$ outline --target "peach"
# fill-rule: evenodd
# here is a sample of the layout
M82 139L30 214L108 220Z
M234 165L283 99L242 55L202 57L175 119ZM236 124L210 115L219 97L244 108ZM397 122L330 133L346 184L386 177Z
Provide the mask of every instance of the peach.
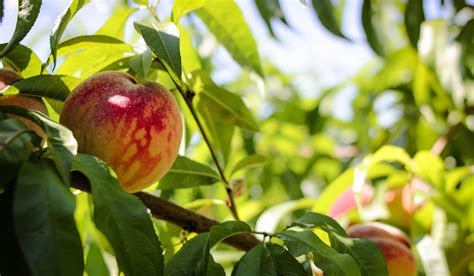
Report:
M96 156L106 162L115 172L122 188L129 192L137 192L149 186L161 178L169 169L177 157L182 135L182 123L178 106L172 94L159 84L152 82L139 83L130 75L125 73L108 71L95 74L78 85L66 100L60 115L60 122L72 130L78 144L78 151Z
M399 229L395 227L388 224L377 222L367 222L369 223L355 224L347 228L347 233L349 237L358 238L362 238L369 239L373 237L378 237L389 238L400 242L405 245L409 248L411 247L409 239L405 233Z
M48 115L47 109L41 98L32 96L16 95L9 95L7 96L0 96L0 105L13 105L21 107L27 109L31 109L36 110ZM7 88L11 84L16 81L22 79L22 76L18 73L14 71L7 69L0 69L0 92ZM17 119L27 126L29 128L33 130L40 136L44 138L46 135L42 129L35 123L23 117L18 116L9 114L7 118Z

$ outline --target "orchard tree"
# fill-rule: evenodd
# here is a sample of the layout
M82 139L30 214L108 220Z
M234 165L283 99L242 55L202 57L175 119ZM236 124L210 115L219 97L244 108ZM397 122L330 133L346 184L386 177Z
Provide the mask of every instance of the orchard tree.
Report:
M374 58L355 75L310 97L294 83L294 77L281 71L270 58L260 59L258 44L238 3L231 0L176 0L167 6L164 1L116 1L112 14L94 34L68 30L87 1L73 0L59 16L49 36L49 55L43 60L27 44L20 44L36 22L47 0L19 0L16 25L10 39L0 44L0 275L392 275L470 275L474 273L474 13L472 1L415 0L361 1L358 19ZM353 42L341 26L348 15L346 1L295 1L290 5L304 5L334 38ZM254 0L254 6L272 39L280 40L275 24L293 29L280 0ZM217 49L224 49L241 69L226 83L214 77L227 68L216 66ZM341 119L331 109L331 104L346 87L356 92L350 101L352 117ZM209 44L209 36L216 47L206 52L197 50ZM4 15L4 0L0 0L0 25ZM255 97L259 89L266 89L266 97ZM380 118L390 114L388 123Z

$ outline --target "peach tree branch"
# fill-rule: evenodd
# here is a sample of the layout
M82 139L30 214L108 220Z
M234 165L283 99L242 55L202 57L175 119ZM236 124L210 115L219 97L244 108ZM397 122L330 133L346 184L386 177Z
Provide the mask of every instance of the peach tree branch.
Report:
M172 202L145 192L138 192L133 194L142 201L142 202L151 212L152 216L157 219L166 221L174 224L188 231L198 233L209 232L212 226L220 224L219 222L204 216L198 213L180 206ZM223 242L240 250L247 251L260 243L261 242L251 234L240 234L231 237L223 241ZM71 187L91 194L91 188L87 178L78 172L71 172Z

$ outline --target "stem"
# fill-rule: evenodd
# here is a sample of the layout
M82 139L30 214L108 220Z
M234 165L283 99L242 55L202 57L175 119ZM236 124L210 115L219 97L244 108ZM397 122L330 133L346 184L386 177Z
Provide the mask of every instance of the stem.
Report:
M235 220L240 220L236 209L236 205L233 197L232 190L229 185L229 183L225 176L224 171L218 159L217 154L212 146L208 137L201 122L198 117L194 108L192 105L192 98L187 97L181 93L184 98L187 105L193 117L196 122L204 140L208 147L211 154L213 160L217 168L222 181L224 183L229 202L228 201L228 206Z
M223 169L218 159L217 154L212 146L207 134L205 131L203 126L192 104L192 100L194 96L194 92L193 92L188 89L184 89L173 77L164 64L163 64L173 82L177 88L184 100L193 117L210 152L213 160L218 170L218 172L223 183L228 197L228 207L230 210L234 219L238 221L240 220L236 207L233 195L232 190L226 177Z

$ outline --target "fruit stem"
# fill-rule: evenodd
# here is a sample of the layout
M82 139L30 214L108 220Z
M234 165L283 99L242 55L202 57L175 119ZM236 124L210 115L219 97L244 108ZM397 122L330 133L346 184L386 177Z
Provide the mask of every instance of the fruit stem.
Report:
M179 84L175 83L176 86L181 95L184 99L195 121L204 140L208 147L211 154L213 160L218 170L221 179L225 187L226 192L228 197L228 207L230 210L234 219L238 221L239 217L236 207L232 190L226 177L223 169L218 159L217 154L212 146L208 137L201 122L198 117L196 112L192 104L192 100L195 92L189 91L185 91ZM191 94L193 96L187 96Z

